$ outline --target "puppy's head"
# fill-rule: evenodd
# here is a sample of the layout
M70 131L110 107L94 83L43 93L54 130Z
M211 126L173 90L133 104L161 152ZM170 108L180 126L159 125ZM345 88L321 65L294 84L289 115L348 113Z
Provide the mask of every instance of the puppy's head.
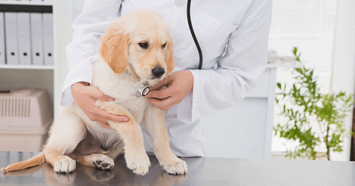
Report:
M108 27L101 41L100 54L102 57L108 64L114 73L119 74L127 70L133 74L141 81L158 81L162 79L173 70L174 66L173 51L173 44L168 25L158 14L150 10L142 9L138 10L135 10L113 21Z

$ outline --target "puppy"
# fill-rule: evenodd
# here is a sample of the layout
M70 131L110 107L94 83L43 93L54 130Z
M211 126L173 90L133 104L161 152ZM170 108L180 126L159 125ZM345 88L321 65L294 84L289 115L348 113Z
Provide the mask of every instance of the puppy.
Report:
M64 109L51 128L49 138L41 154L20 163L10 165L3 169L4 172L20 170L46 162L52 165L57 173L70 173L76 169L76 162L89 166L101 169L111 169L114 165L113 158L123 152L128 168L138 175L145 175L148 171L150 162L143 145L143 136L140 125L144 121L147 130L153 142L153 151L164 170L171 174L183 174L187 172L187 166L185 162L176 157L170 149L165 120L165 113L151 104L148 99L141 96L137 98L136 91L137 87L144 85L153 86L173 70L174 65L173 52L173 44L167 23L157 14L150 10L140 9L131 12L113 21L109 26L101 39L100 56L93 64L94 69L92 86L99 88L106 95L116 99L112 102L104 102L97 100L96 105L112 114L129 116L129 121L120 123L109 121L109 125L116 130L105 129L96 122L90 120L74 101L69 108Z

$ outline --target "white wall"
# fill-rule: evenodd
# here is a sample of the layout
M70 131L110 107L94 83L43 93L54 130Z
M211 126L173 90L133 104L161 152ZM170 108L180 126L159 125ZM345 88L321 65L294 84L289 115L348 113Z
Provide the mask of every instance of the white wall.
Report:
M355 13L355 0L339 0L339 4L338 11L336 31L334 52L332 73L331 84L331 91L334 92L344 91L348 93L353 94L355 81L354 82L355 68ZM349 160L350 154L350 138L344 141L344 151L339 154L333 154L339 160ZM349 114L346 121L347 128L351 129L352 123L352 114Z
M81 12L84 0L55 0L53 5L54 19L54 29L55 55L56 53L55 62L55 71L56 77L54 82L55 84L55 93L54 97L55 101L55 108L54 112L56 118L63 108L59 105L65 78L69 70L68 69L65 47L70 43L72 39L72 35L73 31L71 26L73 21Z
M72 37L72 30L71 26L72 20L72 0L55 0L53 5L54 25L54 42L55 44L54 49L55 59L54 63L55 67L54 94L54 110L55 118L59 114L62 108L59 106L61 95L62 90L65 78L68 72L68 68L66 55L65 50L66 45L71 41Z

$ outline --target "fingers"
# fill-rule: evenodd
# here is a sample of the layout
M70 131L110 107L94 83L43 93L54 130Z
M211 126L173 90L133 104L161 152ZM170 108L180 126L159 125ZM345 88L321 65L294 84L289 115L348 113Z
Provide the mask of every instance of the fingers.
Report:
M87 96L95 100L100 99L98 100L105 101L114 101L114 98L110 97L106 95L101 91L98 88L91 86L86 82L79 82L72 85L72 92L74 99L77 101L75 98L77 96L81 97L83 96Z
M153 90L158 90L163 87L166 83L166 81L164 78L163 80L158 82L157 84L150 88Z
M102 109L97 107L98 108L94 110L97 110L95 113L97 117L95 121L105 122L109 121L118 122L126 122L130 119L126 116L118 115L116 115L109 113L106 111Z
M164 89L158 90L152 90L144 97L152 98L165 99L171 97L173 94L174 96L175 88L174 86L170 86Z
M104 110L96 106L95 103L98 99L105 102L109 101L113 101L114 99L102 93L99 89L95 87L89 86L89 84L84 82L78 82L80 83L73 84L72 87L72 94L74 99L77 104L87 116L91 121L95 121L105 128L112 129L107 123L108 121L119 122L125 122L129 120L130 119L126 116L122 116L111 114Z
M90 91L90 95L89 96L93 99L99 99L99 100L107 102L108 101L114 101L114 98L111 97L104 94L102 91L95 87L90 87L90 90L87 91Z
M169 109L176 104L175 101L176 100L172 97L166 99L160 100L154 98L150 98L150 102L156 107L164 111L165 111Z
M97 121L97 123L98 123L103 127L108 129L115 130L115 129L111 127L108 123L102 122Z
M168 76L164 79L160 81L155 85L152 87L151 86L151 90L159 90L164 86L169 87L170 84L173 78L172 79L170 74L169 76Z
M106 101L104 102L110 101L114 101L115 99L104 94L102 94L98 99L102 101Z
M105 112L108 113L104 115L104 118L109 121L120 122L125 122L129 121L129 118L127 116L119 115L109 114L111 113Z

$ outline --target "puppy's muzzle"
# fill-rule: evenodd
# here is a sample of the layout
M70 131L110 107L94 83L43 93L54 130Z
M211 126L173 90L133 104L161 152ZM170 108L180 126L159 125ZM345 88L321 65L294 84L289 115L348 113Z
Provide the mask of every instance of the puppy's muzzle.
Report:
M165 69L161 67L156 67L152 69L152 74L155 76L153 77L160 78L164 73L165 75Z

